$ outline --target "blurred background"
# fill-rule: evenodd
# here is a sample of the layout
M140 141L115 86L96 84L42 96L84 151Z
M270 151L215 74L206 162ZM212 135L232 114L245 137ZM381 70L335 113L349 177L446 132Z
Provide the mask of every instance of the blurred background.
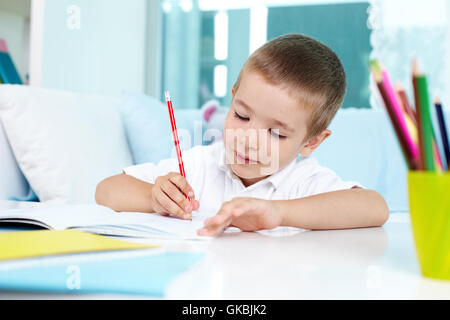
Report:
M432 94L441 97L445 105L450 105L450 2L443 0L380 0L362 1L340 0L231 0L225 1L207 0L0 0L0 38L5 39L12 58L24 83L45 88L118 96L125 90L147 94L163 100L163 91L169 89L176 101L175 108L200 108L205 101L215 98L224 106L228 106L231 99L231 89L245 60L256 49L270 39L291 32L302 33L320 40L332 48L342 60L348 77L348 88L343 107L378 108L378 100L372 97L372 83L368 67L370 58L378 58L390 72L393 80L410 85L411 59L416 56L429 77ZM411 96L411 89L408 85L407 91Z

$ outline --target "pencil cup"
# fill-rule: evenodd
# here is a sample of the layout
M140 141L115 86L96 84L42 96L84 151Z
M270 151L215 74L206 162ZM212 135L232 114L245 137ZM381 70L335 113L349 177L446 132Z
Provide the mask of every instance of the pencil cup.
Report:
M408 186L410 214L413 234L417 255L421 271L423 276L436 279L446 280L450 280L450 174L445 173L441 174L432 172L420 171L410 171L408 174Z

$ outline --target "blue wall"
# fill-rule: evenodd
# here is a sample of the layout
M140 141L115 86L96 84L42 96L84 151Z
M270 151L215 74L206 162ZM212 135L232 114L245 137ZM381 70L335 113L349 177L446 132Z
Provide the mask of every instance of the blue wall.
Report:
M369 99L370 95L369 86L369 59L372 48L370 42L371 31L367 28L369 2L361 3L353 3L322 5L311 5L269 8L267 38L270 40L281 35L292 32L304 34L322 42L334 50L341 60L347 76L347 92L342 107L370 108Z
M42 86L46 88L68 90L78 92L113 95L119 95L123 89L143 92L145 79L145 52L146 0L125 1L121 0L46 0L45 5L42 74ZM74 11L68 12L69 7L76 6ZM78 11L80 19L78 24L77 18Z

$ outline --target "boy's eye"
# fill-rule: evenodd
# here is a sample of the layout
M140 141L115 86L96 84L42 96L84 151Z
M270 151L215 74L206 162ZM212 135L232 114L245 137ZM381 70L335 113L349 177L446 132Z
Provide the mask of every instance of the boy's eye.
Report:
M244 121L248 121L249 119L250 118L246 118L240 115L235 111L234 112L235 117L239 119Z
M271 129L269 129L272 135L273 136L277 138L282 139L286 138L286 136L280 135L275 132Z

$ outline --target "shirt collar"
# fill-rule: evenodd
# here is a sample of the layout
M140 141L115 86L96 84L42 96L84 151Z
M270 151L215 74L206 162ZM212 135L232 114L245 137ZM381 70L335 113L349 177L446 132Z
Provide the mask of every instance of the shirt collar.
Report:
M270 181L275 188L276 189L278 189L281 183L285 180L292 170L297 162L297 157L290 162L290 163L280 170L265 179L269 181Z
M299 157L297 157L288 164L288 165L283 168L265 179L260 181L254 185L260 184L271 183L275 189L278 189L282 181L286 179L287 176L295 165ZM219 169L223 171L232 179L233 174L230 167L226 162L226 151L224 146L221 150L219 157ZM253 185L248 187L251 188Z
M226 151L224 146L223 146L223 142L221 143L223 147L222 147L221 147L219 155L219 164L218 162L219 168L220 170L225 171L230 170L229 166L226 163Z

